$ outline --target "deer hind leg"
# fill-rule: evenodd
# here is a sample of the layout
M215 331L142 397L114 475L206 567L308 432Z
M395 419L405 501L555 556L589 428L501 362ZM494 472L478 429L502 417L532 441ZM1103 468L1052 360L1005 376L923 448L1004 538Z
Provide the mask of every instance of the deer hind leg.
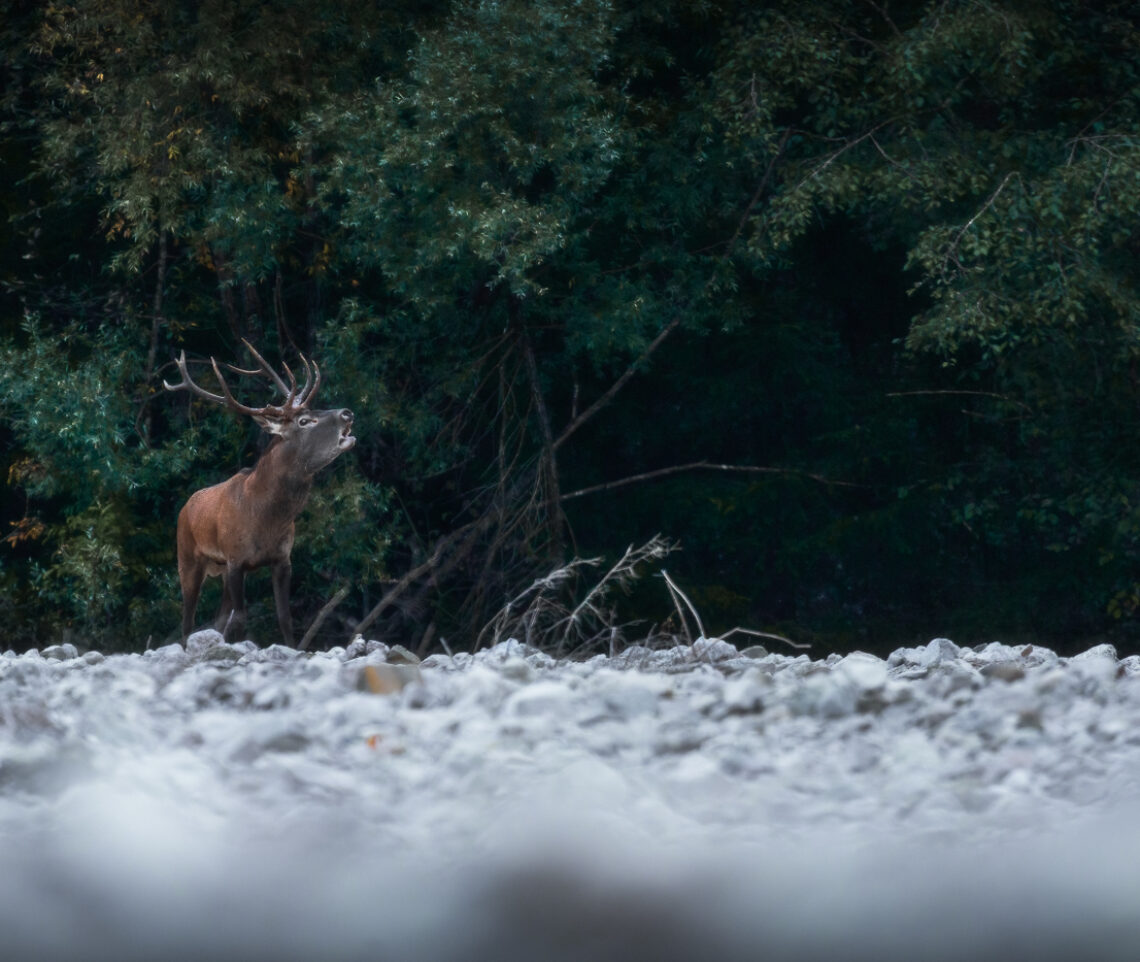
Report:
M245 630L246 614L244 587L244 570L238 565L228 564L222 576L223 580L222 604L215 626L227 642L241 640Z

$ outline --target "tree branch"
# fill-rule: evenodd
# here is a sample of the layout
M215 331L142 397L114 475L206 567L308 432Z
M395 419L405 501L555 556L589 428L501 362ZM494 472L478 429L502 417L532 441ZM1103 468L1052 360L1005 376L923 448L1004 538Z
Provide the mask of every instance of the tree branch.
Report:
M575 432L585 423L612 401L614 397L637 372L639 368L657 349L660 345L680 324L682 318L678 316L669 323L646 348L642 353L610 387L602 396L569 423L552 443L551 450L555 451Z
M553 551L556 556L561 556L563 548L563 532L565 520L561 507L560 486L552 429L548 412L541 388L533 346L525 327L520 326L520 338L524 353L525 366L536 412L542 433L543 443L542 466L541 473L545 474L548 489L544 499L540 497L550 508L553 514L549 521L549 528L553 538Z
M933 390L918 390L903 392L888 392L885 397L937 396L973 396L989 398L1003 401L1012 404L1030 412L1030 406L1026 403L1010 396L994 392L962 389L937 389Z
M729 473L778 475L802 477L828 485L858 488L868 487L862 484L834 480L812 473L796 469L745 465L736 465L713 463L704 460L685 464L670 466L583 488L563 494L560 498L564 501L591 494L695 470L709 470Z
M298 645L298 650L305 651L322 624L331 613L344 599L348 594L350 589L348 585L343 585L319 611Z
M748 204L740 220L734 233L728 243L723 256L726 257L730 256L753 210L758 203L770 180L776 164L782 155L791 133L791 128L786 128L782 136L776 151L771 160L760 182Z
M145 380L149 381L153 375L156 366L158 341L163 319L163 301L168 255L168 240L166 231L162 230L159 235L159 243L155 289L153 300L152 321L145 372Z

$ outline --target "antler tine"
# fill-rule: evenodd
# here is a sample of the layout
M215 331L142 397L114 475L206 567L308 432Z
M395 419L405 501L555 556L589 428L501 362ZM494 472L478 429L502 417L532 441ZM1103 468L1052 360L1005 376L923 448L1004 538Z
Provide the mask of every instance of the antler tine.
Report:
M321 382L321 376L319 368L315 361L310 362L302 353L300 357L305 370L305 384L298 397L298 407L308 408L316 394Z
M164 388L170 391L187 390L205 399L228 407L240 413L251 415L260 415L267 413L268 409L258 409L247 407L236 400L230 391L216 360L211 357L210 362L224 394L219 395L203 388L192 380L188 372L185 350L182 350L176 364L183 379L177 384L172 384L163 379Z
M294 404L298 395L296 378L288 364L283 361L282 365L289 379L290 385L290 389L286 396L285 407L288 408L300 407Z
M251 416L263 416L273 412L273 406L267 406L260 408L253 408L240 403L233 396L221 372L217 359L211 358L211 364L224 394L224 398L218 398L237 412Z
M181 383L172 384L164 379L163 384L168 391L188 390L200 396L217 403L227 403L226 398L206 390L193 381L188 372L185 350L182 350L176 364L182 377Z
M260 370L253 372L241 372L253 374L263 373L270 377L281 392L288 400L290 405L296 389L295 380L286 365L286 369L293 381L292 389L286 385L283 379L273 369L247 339L243 339L243 343L260 366Z
M252 416L292 417L290 413L308 409L321 383L321 374L317 364L300 355L305 371L305 382L303 387L298 391L297 379L287 363L282 364L288 383L274 370L248 340L243 339L244 344L259 365L257 369L246 369L225 362L221 364L211 356L210 363L222 391L220 395L206 390L192 380L188 372L185 351L181 352L176 362L182 379L177 385L163 380L164 387L169 391L188 390L212 402L223 404L240 413ZM269 405L259 408L248 407L235 399L222 372L222 366L234 373L245 376L268 376L285 397L282 406Z

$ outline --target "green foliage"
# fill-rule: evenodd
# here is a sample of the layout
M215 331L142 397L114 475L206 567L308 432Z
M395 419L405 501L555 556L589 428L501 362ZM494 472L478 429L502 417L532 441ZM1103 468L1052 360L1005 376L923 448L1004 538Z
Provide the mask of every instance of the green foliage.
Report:
M231 415L160 389L177 352L242 364L242 337L276 360L314 355L325 373L324 401L354 409L358 447L321 476L297 532L294 613L308 621L344 585L350 594L325 623L321 643L343 641L363 617L394 637L473 643L491 613L571 552L613 555L662 531L686 547L672 568L718 628L748 622L863 648L946 631L1131 635L1140 600L1140 463L1132 453L1140 322L1135 276L1140 185L1137 18L1128 3L795 3L460 0L449 4L206 3L78 0L63 6L17 3L0 31L0 156L5 242L0 268L0 392L7 487L0 569L3 612L18 644L73 630L105 645L136 646L171 633L178 618L172 536L178 505L195 489L221 480L257 458L258 431ZM269 604L254 609L252 631L273 631Z

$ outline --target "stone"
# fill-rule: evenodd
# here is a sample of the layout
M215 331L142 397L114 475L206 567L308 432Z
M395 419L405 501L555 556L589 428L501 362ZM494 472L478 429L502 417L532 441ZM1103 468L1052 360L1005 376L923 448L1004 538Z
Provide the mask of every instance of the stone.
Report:
M235 663L243 657L242 652L227 644L221 643L196 651L197 660L204 662L230 664Z
M420 658L404 646L396 644L390 647L387 652L386 660L389 664L398 665L418 665L422 662Z
M393 694L401 691L412 683L422 682L422 675L417 665L397 665L386 663L364 665L358 674L356 681L356 688L361 691L384 695Z
M867 653L856 651L845 656L832 670L838 676L844 679L861 691L877 690L883 688L888 680L888 670L886 662L875 656Z
M692 654L695 659L713 662L738 657L739 653L735 646L719 638L702 638L695 639L691 647Z
M224 639L221 633L211 628L191 633L186 640L185 646L188 653L196 654L219 644L224 644Z
M984 678L1011 682L1019 680L1025 677L1025 671L1022 666L1013 662L999 661L983 664L979 670Z

